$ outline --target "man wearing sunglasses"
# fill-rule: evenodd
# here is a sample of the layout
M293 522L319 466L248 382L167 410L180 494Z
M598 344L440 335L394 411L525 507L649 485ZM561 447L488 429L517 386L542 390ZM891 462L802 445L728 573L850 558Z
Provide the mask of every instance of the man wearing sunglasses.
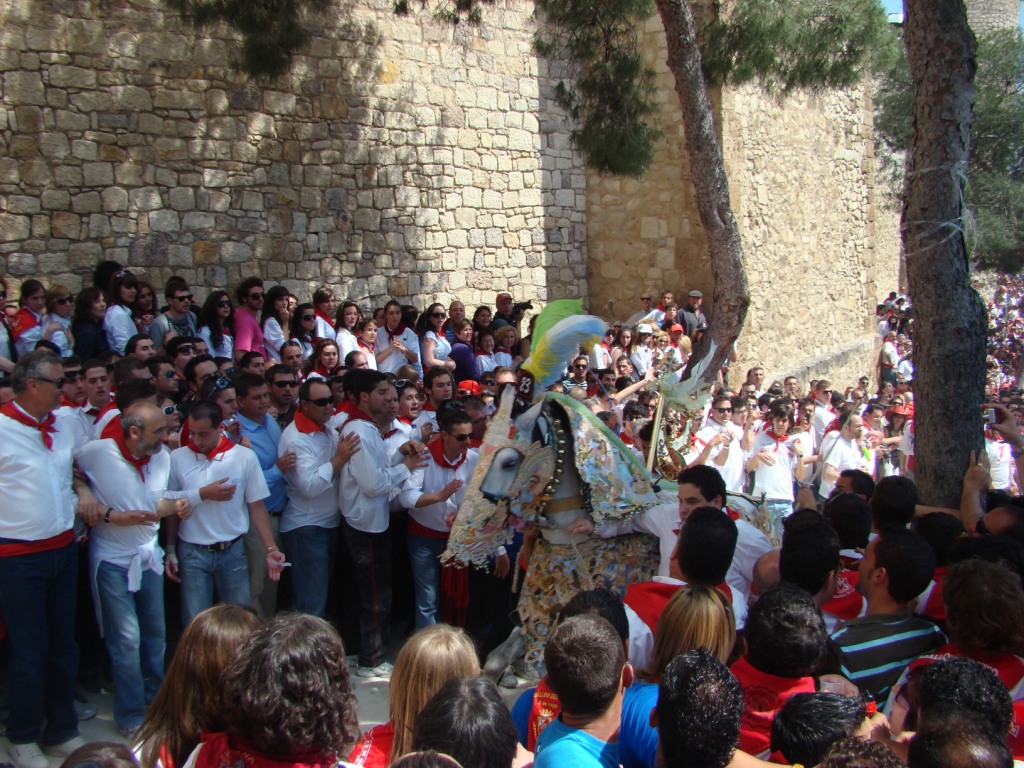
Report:
M744 463L744 452L740 444L744 431L732 422L733 403L730 397L720 395L714 400L707 424L695 435L696 464L712 464L721 474L729 491L737 492L742 491L745 478ZM687 460L694 460L694 456L688 456Z
M236 361L246 352L254 351L263 353L264 347L264 338L259 321L259 314L263 307L264 299L264 289L262 279L256 276L245 279L236 289L237 306L234 316L234 352Z
M191 310L193 296L186 281L179 276L171 276L165 285L164 295L168 306L153 322L148 332L157 350L176 336L193 337L197 334L198 322L197 317Z
M278 445L279 456L294 453L295 464L283 472L287 493L287 500L280 521L280 532L292 562L292 584L295 610L323 617L326 611L328 590L337 544L337 530L340 520L337 495L337 477L342 468L360 449L358 437L346 437L340 440L337 432L325 426L334 412L334 400L330 386L322 378L312 378L303 383L299 391L300 405L291 424L284 429ZM275 366L271 373L277 378L279 366Z
M473 430L472 419L464 409L454 407L439 417L440 437L429 444L430 462L414 471L403 487L400 496L401 507L409 509L407 542L413 577L415 598L415 629L437 624L440 598L440 556L445 550L452 521L462 502L466 486L474 471L478 458L477 452L469 448Z
M270 400L271 406L270 415L275 419L282 430L292 423L298 406L297 398L300 382L294 370L289 366L282 364L277 364L269 368L266 374L266 380L270 388Z

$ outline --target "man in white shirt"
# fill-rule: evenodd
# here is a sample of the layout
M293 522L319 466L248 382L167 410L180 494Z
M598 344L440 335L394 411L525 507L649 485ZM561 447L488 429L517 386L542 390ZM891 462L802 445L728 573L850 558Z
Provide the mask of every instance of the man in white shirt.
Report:
M643 291L640 297L640 309L635 313L626 321L625 326L630 328L634 328L643 320L647 319L651 314L653 310L652 301L652 294L648 291Z
M64 758L82 744L74 705L75 681L78 669L78 650L74 637L77 572L77 550L73 529L77 501L72 490L73 434L65 419L56 419L51 413L60 400L62 372L60 358L44 349L22 355L15 366L11 380L15 398L0 409L0 486L0 609L6 628L10 650L7 686L13 697L6 730L11 760L19 768L47 768L48 762L39 747L40 739L50 753Z
M732 422L733 404L729 397L717 396L713 402L708 422L695 436L695 448L698 463L709 462L718 469L726 483L727 489L734 492L741 492L745 482L744 452L741 446L743 430ZM721 433L720 444L705 455L703 448Z
M392 666L385 661L384 634L391 608L391 545L389 532L389 495L410 477L412 471L427 464L426 450L419 442L407 441L389 458L382 430L390 428L397 411L397 391L384 373L371 370L350 371L345 380L346 391L353 396L356 407L342 429L342 437L358 436L360 451L342 468L339 485L338 500L344 520L343 533L348 551L356 567L360 609L360 650L356 675L363 677L387 676Z
M897 375L896 368L900 360L900 357L896 342L897 335L896 330L892 329L887 332L878 357L878 373L879 391L884 383L889 382L895 385L897 381Z
M248 565L243 538L252 523L266 552L266 566L270 580L278 581L286 558L275 543L267 510L264 501L270 494L258 459L251 449L234 443L219 431L222 415L218 404L205 401L193 405L188 418L189 436L186 444L171 453L169 490L183 492L195 513L179 524L172 518L167 525L167 575L181 582L182 621L185 626L197 615L216 601L247 606L251 601Z
M453 399L453 378L451 372L439 367L432 367L424 375L424 387L427 398L418 417L414 421L413 426L417 431L422 430L425 424L431 424L431 431L436 431L438 427L437 413L443 403Z
M822 472L819 494L822 499L828 499L841 472L847 469L858 469L873 475L873 461L864 454L859 441L864 432L864 425L861 417L854 411L848 411L840 420L840 429L829 433L823 438L819 451L824 468Z
M378 329L375 348L379 370L388 373L396 373L403 365L410 364L417 369L418 376L422 377L419 340L414 330L405 326L402 322L402 307L399 302L392 300L385 305L385 324Z
M323 617L326 612L328 586L336 550L339 519L337 479L341 469L360 449L359 438L353 435L339 440L338 433L325 427L334 412L334 399L329 385L322 379L313 378L303 383L299 391L300 404L292 422L284 429L278 446L279 454L294 453L295 464L284 473L287 492L287 501L280 523L281 536L292 558L292 587L295 610Z
M90 564L99 623L110 656L114 685L114 719L122 735L129 736L140 724L162 681L164 668L165 630L162 571L164 554L157 541L159 514L188 514L188 503L165 499L171 458L162 448L167 435L167 421L161 409L150 402L138 402L129 406L120 418L121 429L112 437L91 442L77 455L78 464L86 474L97 498L106 507L102 517L91 521Z
M831 405L831 398L833 391L831 383L827 380L822 379L817 381L814 392L815 412L812 426L815 438L815 447L819 448L827 428L835 419L837 414Z
M407 537L415 594L415 625L417 629L437 623L440 588L440 557L445 550L452 521L464 497L466 484L471 477L478 459L477 452L468 448L473 429L471 417L462 408L452 408L440 417L440 436L429 444L430 462L415 470L405 483L400 495L401 506L409 510Z

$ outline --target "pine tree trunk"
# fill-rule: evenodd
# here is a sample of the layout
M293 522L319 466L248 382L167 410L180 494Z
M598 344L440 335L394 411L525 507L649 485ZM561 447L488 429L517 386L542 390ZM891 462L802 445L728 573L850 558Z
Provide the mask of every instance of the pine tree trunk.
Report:
M959 507L962 476L968 464L968 451L982 448L982 423L978 406L984 394L986 321L982 300L970 284L968 258L963 230L964 192L973 112L976 40L968 24L964 0L906 0L904 36L910 67L913 98L913 134L906 175L902 227L909 293L914 307L916 478L923 504Z
M731 207L723 158L715 129L713 112L703 74L693 15L687 0L655 0L667 37L668 66L674 77L683 117L684 133L699 214L707 239L710 264L715 283L708 332L691 358L691 366L701 359L711 338L718 346L714 359L702 378L709 387L730 351L743 326L750 300L743 260L743 245Z

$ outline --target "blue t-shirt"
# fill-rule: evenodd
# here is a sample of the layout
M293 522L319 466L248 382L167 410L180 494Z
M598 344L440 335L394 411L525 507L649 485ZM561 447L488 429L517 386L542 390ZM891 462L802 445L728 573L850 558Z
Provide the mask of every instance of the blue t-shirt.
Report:
M621 721L621 727L618 744L619 761L623 768L653 768L657 743L657 730L650 726L649 716L657 701L658 685L648 683L635 683L624 692ZM527 747L529 718L533 703L534 687L523 692L513 705L511 714L516 727L520 744Z
M568 766L583 768L599 767L604 768L619 768L618 743L602 741L580 729L567 726L558 718L550 723L541 734L538 740L534 764L534 768L564 768Z

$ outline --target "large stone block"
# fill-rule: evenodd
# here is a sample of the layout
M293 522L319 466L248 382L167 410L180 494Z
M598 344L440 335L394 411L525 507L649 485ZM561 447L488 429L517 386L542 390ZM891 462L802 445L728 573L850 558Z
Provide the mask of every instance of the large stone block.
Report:
M0 213L0 241L8 242L22 240L28 238L31 232L31 217L22 215L16 215L8 213Z
M39 72L10 71L4 74L3 80L4 86L4 103L16 106L21 105L46 105L45 94L42 78Z
M103 22L98 20L91 20L76 18L67 19L66 31L67 50L72 53L101 54L106 52L107 44Z

